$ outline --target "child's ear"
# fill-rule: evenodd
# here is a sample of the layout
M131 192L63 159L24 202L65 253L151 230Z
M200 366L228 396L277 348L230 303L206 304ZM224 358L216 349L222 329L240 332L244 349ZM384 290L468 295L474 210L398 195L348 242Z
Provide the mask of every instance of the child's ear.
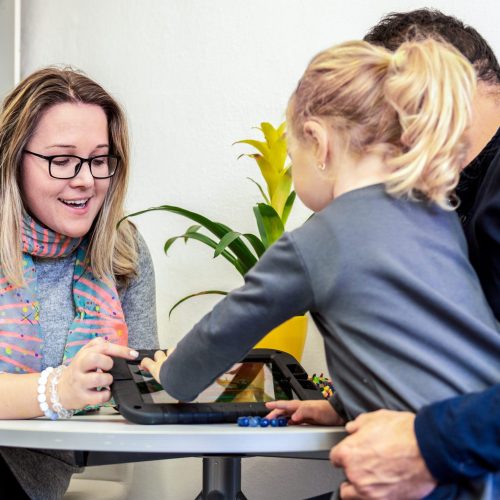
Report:
M324 165L327 161L329 153L329 137L327 128L324 124L316 120L309 120L304 123L303 129L306 137L307 137L312 145L314 154L318 164Z

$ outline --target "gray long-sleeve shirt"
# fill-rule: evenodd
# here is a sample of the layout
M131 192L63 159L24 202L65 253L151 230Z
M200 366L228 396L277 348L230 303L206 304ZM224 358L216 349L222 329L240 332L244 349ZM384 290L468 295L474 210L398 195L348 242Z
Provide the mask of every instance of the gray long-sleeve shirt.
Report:
M346 415L351 419L360 413L381 408L416 411L426 403L469 392L481 390L500 381L500 340L499 327L484 297L477 277L468 260L466 244L457 215L426 204L391 198L380 184L345 193L298 229L285 235L268 250L260 261L246 276L245 285L229 294L186 335L162 367L160 375L163 386L172 396L185 401L191 400L229 366L243 357L264 334L289 317L309 310L324 339L328 366Z
M43 356L44 367L61 365L69 327L75 315L72 290L75 254L65 258L51 259L34 259L37 273L37 282L40 305L40 321L44 344ZM34 500L55 500L62 497L67 488L71 476L76 470L73 451L65 451L0 447L1 454L28 495ZM129 331L128 345L137 349L153 349L158 347L156 312L154 271L150 254L142 237L138 233L138 250L139 254L137 276L132 279L127 287L119 290L122 306Z

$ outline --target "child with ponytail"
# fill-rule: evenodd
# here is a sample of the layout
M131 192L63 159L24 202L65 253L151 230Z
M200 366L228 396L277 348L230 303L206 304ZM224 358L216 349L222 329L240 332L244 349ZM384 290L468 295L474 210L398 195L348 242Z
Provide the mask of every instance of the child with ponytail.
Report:
M416 411L429 402L486 388L500 381L500 337L497 323L489 307L468 257L465 239L456 213L453 193L468 148L464 136L470 117L476 78L472 66L453 47L431 40L405 43L394 53L361 41L345 43L322 52L311 61L290 100L288 110L288 137L295 189L303 203L317 213L299 229L286 234L269 249L254 269L247 274L245 285L227 296L187 334L167 358L163 352L142 363L173 397L189 402L235 361L239 360L270 330L288 318L309 311L324 338L327 361L337 391L330 401L268 403L274 414L289 414L292 421L339 425L361 413L382 408ZM478 490L488 483L489 491L495 497L494 478L487 478L479 485L446 486L444 498L479 498Z

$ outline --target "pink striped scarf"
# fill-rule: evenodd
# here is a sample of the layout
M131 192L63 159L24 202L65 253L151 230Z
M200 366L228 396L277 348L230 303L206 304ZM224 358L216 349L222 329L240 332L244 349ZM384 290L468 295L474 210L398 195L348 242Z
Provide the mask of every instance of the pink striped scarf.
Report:
M9 283L4 275L0 265L0 372L23 373L40 372L43 364L42 355L43 348L41 327L39 321L40 304L37 295L37 278L32 256L51 258L65 257L76 251L76 257L73 280L73 297L75 308L75 316L68 333L64 354L63 363L68 364L83 345L97 336L118 344L127 345L128 339L128 331L115 283L113 277L98 278L93 275L86 256L87 244L86 239L72 238L58 234L42 226L26 215L23 220L22 243L25 287L17 287Z

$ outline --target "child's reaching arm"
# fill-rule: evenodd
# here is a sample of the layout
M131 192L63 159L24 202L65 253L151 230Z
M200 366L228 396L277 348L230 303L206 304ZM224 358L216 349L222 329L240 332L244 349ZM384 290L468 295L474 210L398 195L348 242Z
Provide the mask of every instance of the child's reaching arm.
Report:
M159 357L153 365L152 361L143 362L143 367L158 374L159 381L170 395L182 401L191 401L218 376L244 357L261 338L273 328L293 316L307 312L314 303L311 284L301 256L296 249L290 234L285 234L282 238L269 248L255 267L246 274L244 286L232 292L214 307L178 344L175 351L167 358Z

